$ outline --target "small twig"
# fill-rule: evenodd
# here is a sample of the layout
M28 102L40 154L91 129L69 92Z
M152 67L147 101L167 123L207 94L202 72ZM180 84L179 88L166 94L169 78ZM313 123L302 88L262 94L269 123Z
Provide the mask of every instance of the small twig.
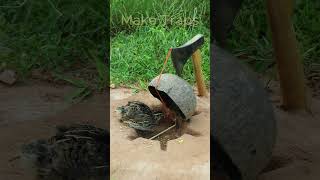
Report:
M171 126L158 134L150 138L149 140L151 140L166 132L176 126L176 124L175 124Z
M269 85L270 85L272 79L270 78L265 85L264 89L265 87L265 89L269 89Z

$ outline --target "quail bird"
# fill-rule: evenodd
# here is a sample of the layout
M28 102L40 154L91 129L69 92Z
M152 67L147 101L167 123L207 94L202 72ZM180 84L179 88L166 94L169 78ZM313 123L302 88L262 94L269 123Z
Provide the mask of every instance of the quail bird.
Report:
M23 145L21 155L22 163L32 170L34 172L38 179L53 180L75 180L81 179L100 180L108 178L108 167L107 163L108 159L108 146L109 134L106 130L87 125L74 125L67 127L57 127L57 131L56 135L47 140L38 140L29 144Z
M147 105L141 102L137 101L129 101L127 105L118 107L118 111L120 111L121 117L120 122L122 122L132 128L138 131L153 131L156 126L158 125L160 120L164 117L163 113L159 112L156 113L151 110Z

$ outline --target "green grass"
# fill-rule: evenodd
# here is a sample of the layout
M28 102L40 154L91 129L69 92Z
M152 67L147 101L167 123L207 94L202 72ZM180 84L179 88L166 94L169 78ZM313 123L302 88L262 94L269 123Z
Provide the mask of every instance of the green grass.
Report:
M232 50L234 54L247 58L248 58L248 61L257 72L263 73L269 65L273 63L273 56L272 43L267 20L266 8L266 4L264 0L245 0L241 9L234 23L235 29L229 34L228 49ZM320 60L320 45L319 41L320 37L320 1L312 0L297 0L293 19L294 27L296 32L298 41L299 41L300 51L303 57L303 61L306 71L316 68L319 70Z
M93 1L79 0L46 0L40 1L28 0L13 1L3 0L0 4L0 64L2 69L8 68L16 70L20 76L20 78L27 79L32 71L32 70L37 69L58 74L62 74L66 72L89 68L96 69L94 75L94 82L98 83L97 87L106 86L105 77L100 77L106 75L106 69L99 68L103 62L108 48L106 40L108 36L108 19L107 15L108 1L100 0Z
M111 83L120 86L142 89L146 89L149 82L160 73L162 67L169 48L173 47L177 47L183 44L197 34L204 34L205 38L205 44L202 48L202 66L207 84L209 84L210 77L209 44L210 39L209 26L209 1L204 1L196 0L190 1L166 0L162 1L150 0L133 1L113 0L111 3L111 62L110 70L111 74ZM192 63L190 60L185 67L183 77L191 83L195 82L193 73ZM175 74L171 59L169 59L165 72ZM126 22L122 20L125 18L132 17L132 21L128 23L128 18ZM149 17L157 19L153 23L148 21ZM138 21L143 18L147 19L146 22ZM132 22L136 20L136 23Z
M208 29L200 26L200 27L188 30L183 28L178 28L167 30L163 28L153 27L148 27L142 28L129 35L122 33L118 34L111 42L111 83L124 86L129 85L137 85L143 88L146 88L149 82L160 73L162 67L168 51L170 47L178 47L198 33L201 33L205 35L205 44L202 48L202 64L206 82L208 83L210 79L209 74L210 76L209 45L209 34ZM184 68L184 78L190 82L194 82L192 63L191 59ZM165 72L175 74L171 60L169 60L166 66Z
M157 18L157 26L168 27L175 27L177 22L179 18L191 18L205 26L209 29L210 11L210 6L208 0L204 1L198 0L160 0L162 1L154 0L138 0L140 1L132 0L111 0L111 17L110 21L111 25L110 30L112 36L122 31L127 32L132 32L141 27L135 25L131 25L127 23L123 23L123 18L132 16L134 18L148 17L152 17ZM172 17L174 22L169 21Z

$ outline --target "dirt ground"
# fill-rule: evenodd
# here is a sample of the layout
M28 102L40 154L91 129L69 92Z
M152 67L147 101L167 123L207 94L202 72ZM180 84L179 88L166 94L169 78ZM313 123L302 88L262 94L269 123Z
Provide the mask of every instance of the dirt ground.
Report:
M135 132L119 123L120 116L116 111L116 107L127 104L128 101L133 100L138 100L143 102L150 106L155 106L161 103L148 92L143 92L124 99L116 100L111 97L111 111L110 134L111 138L110 143L110 162L111 180L125 179L129 180L158 180L156 179L178 180L182 179L187 180L200 180L210 179L210 99L207 97L197 98L197 115L192 117L189 126L193 131L201 132L201 136L196 137L188 134L185 134L178 138L168 141L167 147L166 151L160 149L160 142L156 140L152 140L141 138L133 139L135 140L128 139L128 136L136 134Z
M166 152L160 151L158 142L153 142L140 138L135 143L125 138L133 132L120 125L117 120L119 117L113 109L115 106L124 105L129 100L141 100L149 105L155 104L154 99L147 94L136 95L130 98L130 90L114 90L128 95L122 100L118 98L112 101L111 109L111 176L115 179L207 179L205 162L205 156L198 158L197 152L205 153L202 148L207 145L206 138L202 141L186 134L184 143L190 143L183 146L178 143L172 148L170 143L168 147L174 156L169 156L170 152ZM278 128L278 137L276 146L270 163L259 177L258 180L279 180L288 179L292 180L299 179L318 180L320 177L320 141L319 137L320 133L320 100L318 95L311 98L311 108L312 114L302 112L290 113L284 111L280 108L281 100L278 83L273 82L270 88L270 100L274 105L274 110L276 117ZM201 164L198 169L202 172L194 176L190 175L194 173L192 165ZM202 117L194 117L194 122L205 122ZM191 124L190 126L194 127L198 130L207 130L203 127ZM179 163L171 163L180 160L184 167L179 166ZM186 160L185 156L192 157L191 160ZM199 159L197 161L192 161L195 156ZM210 116L208 112L201 113L208 113L206 117ZM181 168L184 170L177 171Z
M72 91L73 87L63 86L56 86L44 83L32 83L28 84L18 84L12 87L8 87L0 84L0 180L22 179L31 180L19 166L15 158L19 153L19 148L22 144L34 139L45 138L53 134L55 125L84 122L88 122L101 127L109 128L109 123L105 122L107 118L106 108L111 108L111 128L111 144L111 170L112 180L148 179L207 179L210 165L209 160L209 141L208 137L209 125L208 100L202 98L198 108L201 113L195 116L190 126L195 129L202 130L203 136L196 137L186 134L180 138L169 142L167 151L161 151L158 141L149 141L141 138L131 141L126 137L134 132L119 125L117 119L119 115L112 110L119 105L124 105L129 99L136 99L151 104L159 102L144 92L134 95L129 89L111 89L111 107L107 106L106 94L97 94L78 104L72 105L65 102L63 97ZM281 180L285 179L296 180L300 179L316 180L320 179L320 131L320 98L314 97L312 101L312 115L305 113L287 113L278 108L280 99L276 85L272 90L271 102L273 102L278 124L278 139L271 163L261 175L258 180ZM149 174L156 169L159 176Z
M281 99L279 89L279 83L273 82L270 88L271 88L270 96L273 103L278 127L278 135L276 147L275 147L272 159L269 165L258 179L261 180L282 180L286 179L295 180L300 180L304 179L309 180L316 180L320 179L320 112L320 99L318 95L311 98L311 114L303 112L289 113L282 110L279 107Z

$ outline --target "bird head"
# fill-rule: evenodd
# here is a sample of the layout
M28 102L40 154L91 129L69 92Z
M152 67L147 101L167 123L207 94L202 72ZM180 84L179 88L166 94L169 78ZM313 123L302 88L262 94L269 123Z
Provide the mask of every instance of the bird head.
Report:
M126 108L125 110L124 106L119 106L121 107L117 107L116 110L116 111L122 114L126 112Z

